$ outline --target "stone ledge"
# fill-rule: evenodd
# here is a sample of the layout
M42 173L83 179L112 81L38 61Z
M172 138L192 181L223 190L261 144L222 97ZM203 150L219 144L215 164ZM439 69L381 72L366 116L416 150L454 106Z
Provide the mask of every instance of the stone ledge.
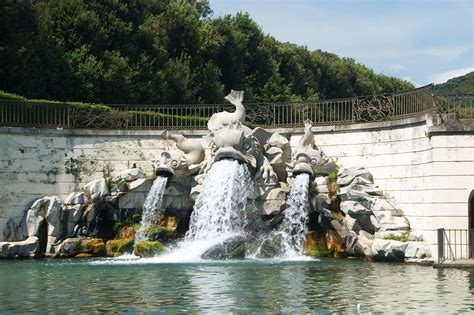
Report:
M433 135L444 135L463 134L461 135L470 134L474 134L474 123L472 122L470 123L466 121L462 124L448 125L432 126L428 128L428 132L427 134L429 137Z

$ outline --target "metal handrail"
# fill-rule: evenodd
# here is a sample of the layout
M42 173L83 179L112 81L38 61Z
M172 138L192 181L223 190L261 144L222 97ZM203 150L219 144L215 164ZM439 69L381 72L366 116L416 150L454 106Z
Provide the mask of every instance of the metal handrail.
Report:
M59 102L0 100L0 126L19 127L57 128L122 129L206 129L208 119L214 114L224 110L233 111L233 106L229 104L192 104L170 105L137 105L119 104L90 106L90 104L64 103ZM333 99L297 102L246 103L247 118L246 123L250 126L261 126L270 128L289 127L302 127L306 119L312 120L316 125L332 125L393 120L417 116L427 113L438 113L443 116L443 110L438 106L432 93L434 85L430 84L416 89L390 93ZM439 121L449 121L449 114ZM459 112L458 107L446 106L448 114L450 108L455 108Z
M439 264L446 260L473 259L474 257L474 229L449 229L440 228L438 231L438 258Z

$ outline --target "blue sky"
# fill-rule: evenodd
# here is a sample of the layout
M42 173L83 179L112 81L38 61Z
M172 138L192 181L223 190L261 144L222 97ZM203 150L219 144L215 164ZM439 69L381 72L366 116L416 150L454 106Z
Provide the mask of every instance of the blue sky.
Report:
M357 1L263 0L209 0L215 17L228 14L234 14L240 11L247 12L260 26L264 32L283 42L290 42L306 46L311 50L319 49L337 54L342 57L350 57L380 73L391 75L406 79L419 86L433 82L440 83L450 78L474 71L474 1L407 0L399 1Z

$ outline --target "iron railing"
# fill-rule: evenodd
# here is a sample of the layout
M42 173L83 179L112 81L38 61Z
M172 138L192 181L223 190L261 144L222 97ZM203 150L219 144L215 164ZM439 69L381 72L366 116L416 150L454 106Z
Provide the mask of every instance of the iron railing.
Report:
M438 246L438 258L439 264L446 260L451 260L470 259L474 258L474 248L473 244L474 238L474 229L447 229L441 228L437 230Z
M438 124L447 124L464 123L472 121L474 122L474 94L466 94L464 95L436 95L435 100Z
M233 111L233 106L229 104L169 105L90 105L69 103L3 100L0 103L0 126L50 128L128 129L206 129L208 120L213 114L224 110ZM336 99L299 102L245 104L247 114L246 123L251 126L261 126L270 128L303 126L306 119L310 119L317 125L351 124L355 123L391 120L415 116L425 113L436 113L436 108L432 92L433 84L415 89L386 94ZM448 112L453 108L457 107L448 106ZM469 105L472 110L472 100Z

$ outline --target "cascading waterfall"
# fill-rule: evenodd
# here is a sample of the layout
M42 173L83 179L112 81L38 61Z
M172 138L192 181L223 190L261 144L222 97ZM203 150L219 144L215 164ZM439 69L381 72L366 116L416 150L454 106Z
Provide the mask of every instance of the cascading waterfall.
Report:
M152 222L153 217L160 209L161 204L163 195L165 190L168 178L159 176L155 179L143 205L143 211L141 220L140 227L136 233L135 238L135 242L136 244L142 241L147 240L146 232L150 226Z
M246 205L248 196L250 191L253 187L251 176L247 166L233 160L223 160L214 163L204 179L203 189L197 198L190 220L189 228L183 241L166 254L155 257L153 261L158 262L194 262L202 260L201 255L207 250L213 246L222 242L230 237L243 234L246 223Z
M286 203L287 207L284 213L284 219L280 226L280 230L278 233L282 238L281 244L282 252L282 257L292 257L299 256L303 254L305 238L308 230L307 226L308 220L309 198L309 175L303 173L296 176Z
M246 165L242 164L234 160L221 160L213 164L209 172L205 177L203 190L197 198L190 220L190 225L185 238L187 241L194 240L212 240L224 236L234 234L242 234L246 219L246 214L245 212L247 200L251 187L253 187L250 173Z

